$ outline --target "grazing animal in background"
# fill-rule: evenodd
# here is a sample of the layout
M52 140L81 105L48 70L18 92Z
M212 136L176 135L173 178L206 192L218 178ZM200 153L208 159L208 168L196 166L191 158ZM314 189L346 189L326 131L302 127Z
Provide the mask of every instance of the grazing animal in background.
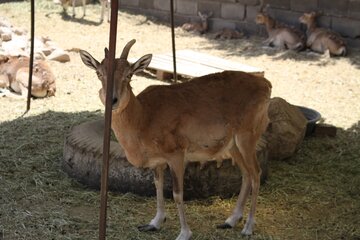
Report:
M15 92L21 94L22 97L26 97L28 93L28 88L29 68L30 58L23 56L17 57L5 56L1 55L0 58L0 88L11 88ZM34 60L32 84L31 93L32 96L40 98L48 96L54 96L56 91L56 87L55 78L49 65L45 61L41 60Z
M230 39L239 39L243 37L244 35L244 34L236 30L227 28L225 28L215 34L214 39L219 39L223 40Z
M190 31L197 32L201 34L203 34L207 32L208 30L208 18L209 18L214 14L211 12L207 13L209 14L203 13L202 14L199 10L198 13L198 14L200 18L201 22L191 23L185 23L182 25L182 29L186 31Z
M105 11L107 11L107 21L110 22L110 6L111 0L100 0L101 7L101 11L100 22L103 22L104 18ZM75 17L75 10L76 0L54 0L54 3L57 4L61 4L65 12L67 9L70 3L71 2L73 10L73 14L72 17ZM83 9L83 18L86 14L86 0L81 0L82 5Z
M154 169L157 198L157 211L155 217L147 224L139 227L139 231L146 231L159 230L165 219L165 212L163 191L164 177L164 170L168 165L173 181L173 196L178 208L181 230L177 240L189 240L192 234L185 217L183 198L183 183L186 164L191 161L202 162L232 158L242 170L242 185L236 206L232 214L219 228L232 228L243 216L243 209L251 192L251 202L249 215L242 231L244 235L252 235L255 219L256 203L260 185L260 176L261 170L256 155L256 148L257 142L267 127L268 121L268 109L271 92L271 83L264 78L243 72L231 71L226 71L195 78L188 82L172 85L152 86L135 96L130 85L131 76L144 70L151 62L152 54L145 55L132 64L127 61L129 51L136 40L131 40L124 48L119 59L115 60L114 81L114 89L112 95L112 128L119 142L124 150L128 161L135 166ZM86 51L80 50L81 58L85 65L95 70L102 84L99 94L101 101L105 104L107 79L107 70L109 61L107 48L105 51L105 57L100 63Z
M104 18L105 9L107 12L107 22L110 22L110 12L111 4L111 0L100 0L101 4L101 13L100 22L103 22Z
M54 0L54 3L57 4L61 4L61 5L63 8L64 12L66 12L69 6L69 5L71 1L73 12L72 17L75 17L75 10L76 0ZM86 0L81 0L82 5L83 9L83 18L86 14Z
M299 21L307 26L307 45L311 50L319 53L323 53L328 50L332 56L345 56L347 53L347 49L346 44L344 40L341 35L333 31L324 28L320 28L316 26L316 18L318 14L314 12L309 13L304 13L299 19Z
M271 17L266 13L266 8L263 12L263 6L261 6L260 10L256 17L256 24L262 24L266 26L266 30L268 34L268 38L263 43L269 46L274 46L278 48L288 49L295 50L303 50L305 47L305 37L303 33L299 30L294 27L288 26L285 24L278 22Z

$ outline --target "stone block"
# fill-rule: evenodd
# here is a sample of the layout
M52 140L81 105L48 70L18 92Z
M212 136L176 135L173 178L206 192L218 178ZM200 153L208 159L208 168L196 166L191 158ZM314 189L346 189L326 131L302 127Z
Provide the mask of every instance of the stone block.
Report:
M225 19L243 20L245 17L245 6L240 4L229 3L225 3L221 5L221 17Z
M257 35L265 37L267 36L267 34L264 26L258 25L254 22L247 22L243 21L245 22L237 22L236 25L236 29L237 29L243 32L246 36L253 35Z
M217 18L221 17L221 3L217 1L199 1L198 4L198 9L200 12L204 12L207 13L211 12L213 13L212 17Z
M175 14L174 17L174 21L177 26L180 26L184 24L184 23L191 22L191 18L189 16L185 15L183 15Z
M260 4L260 0L237 0L236 2L241 4L244 5L248 5L253 6L258 5Z
M213 19L209 19L209 29L213 30L211 31L215 31L222 30L224 28L236 29L236 23L233 21L225 20L218 18L211 18Z
M316 21L317 25L318 26L324 28L331 28L331 24L332 20L330 16L323 16L325 15L317 17Z
M281 9L271 9L268 11L270 16L277 20L277 21L282 22L286 24L298 27L300 27L299 17L303 14L299 12L294 12Z
M334 1L326 0L319 0L319 9L323 10L324 12L324 14L331 15L342 16L346 16L347 14L349 0L338 0Z
M258 14L259 10L259 6L246 6L246 22L248 22L255 23L256 15Z
M360 49L360 39L354 39L346 38L345 41L346 41L348 46L351 48L356 48ZM351 55L351 49L347 51L350 53Z
M154 0L139 0L139 7L146 9L153 9L154 7Z
M139 6L139 0L119 0L119 5L121 6L119 6L121 9L122 5L127 6L132 6L136 7L134 6Z
M269 0L264 2L267 4L269 4L270 8L277 8L286 9L290 9L290 0Z
M360 19L360 1L358 0L351 0L349 1L348 12L348 16L352 18Z
M295 11L303 12L307 12L316 11L318 8L318 0L301 0L303 1L295 0L291 0L290 3L291 9Z
M168 0L154 0L154 8L158 10L169 11L170 14L170 1ZM174 4L174 13L176 10L176 4Z
M189 15L197 15L198 9L198 3L193 1L176 1L176 12L179 13Z
M332 17L332 29L340 34L345 37L356 38L360 38L360 21L358 20L353 20L345 18L336 17Z

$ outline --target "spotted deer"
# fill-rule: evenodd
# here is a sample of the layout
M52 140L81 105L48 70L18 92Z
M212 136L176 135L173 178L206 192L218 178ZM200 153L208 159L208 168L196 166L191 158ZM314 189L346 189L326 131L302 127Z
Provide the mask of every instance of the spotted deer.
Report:
M305 47L305 37L303 33L299 30L294 27L281 23L277 21L271 17L266 13L266 9L263 11L263 3L261 4L260 10L256 17L256 23L261 25L265 25L268 34L268 38L264 42L264 44L270 46L274 46L278 48L296 50L303 50Z
M10 88L15 92L21 94L22 97L26 97L28 94L28 88L29 68L30 58L22 56L18 57L6 56L0 55L0 88ZM31 93L32 96L40 98L48 96L54 96L56 91L56 87L55 78L53 73L49 65L45 61L41 60L34 61L32 82Z
M336 32L332 31L328 29L322 28L317 27L316 22L316 18L318 14L314 12L309 13L304 13L299 19L299 21L307 26L307 40L306 44L312 51L320 53L324 53L325 51L329 51L331 56L345 56L347 53L347 49L346 44L344 40L341 35Z
M235 71L226 71L195 78L182 84L150 86L135 97L130 84L133 75L142 71L148 66L152 58L151 54L145 55L132 64L127 61L129 52L136 40L131 40L124 48L120 57L115 60L114 83L114 89L112 95L112 128L125 153L128 161L134 166L154 169L154 174L157 197L157 211L155 216L148 224L138 227L140 231L147 231L158 230L166 219L163 193L164 179L164 169L168 166L172 175L173 191L173 197L177 205L181 228L177 240L187 240L191 238L192 233L187 223L184 211L183 192L183 186L185 167L188 162L220 161L227 158L232 158L242 170L242 186L234 211L219 228L232 228L243 216L244 206L251 192L251 202L249 215L242 231L244 235L252 234L255 221L256 200L259 192L261 171L256 155L256 144L268 125L268 109L271 90L271 83L264 78L243 72ZM102 84L99 94L101 101L105 103L107 80L107 70L109 62L108 51L105 48L105 57L100 63L87 52L81 49L80 54L83 63L95 71Z
M209 18L214 14L211 12L207 13L202 13L199 11L198 10L198 15L200 18L201 22L191 23L185 23L182 25L182 29L186 31L190 31L197 32L201 34L203 34L207 32L208 30L208 18Z

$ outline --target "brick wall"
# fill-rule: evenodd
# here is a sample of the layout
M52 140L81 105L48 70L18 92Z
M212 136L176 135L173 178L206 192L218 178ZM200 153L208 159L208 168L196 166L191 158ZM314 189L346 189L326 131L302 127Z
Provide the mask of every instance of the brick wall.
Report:
M347 41L350 46L360 47L360 0L266 0L270 7L268 11L270 15L280 21L297 26L304 29L304 26L300 26L298 19L303 12L312 11L321 11L322 15L318 20L318 25L322 27L330 28L340 33ZM174 0L175 23L179 25L185 22L198 20L197 11L206 12L213 11L213 15L209 22L210 30L215 31L226 27L240 30L250 35L255 34L265 34L263 26L256 25L254 21L259 8L260 0ZM169 21L170 17L170 0L119 0L120 8L130 10L148 15L154 16L163 21Z

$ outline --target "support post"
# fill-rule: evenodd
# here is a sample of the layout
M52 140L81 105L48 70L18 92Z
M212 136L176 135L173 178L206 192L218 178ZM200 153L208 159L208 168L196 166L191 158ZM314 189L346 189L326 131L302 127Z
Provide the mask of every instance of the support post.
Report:
M32 79L33 71L34 53L34 41L35 23L35 0L31 0L31 37L30 56L29 71L28 86L27 105L25 113L29 111L30 110L31 100Z
M105 115L105 123L103 145L103 159L101 179L101 191L100 193L101 197L100 210L99 233L99 240L106 240L106 227L107 207L108 185L109 159L110 141L111 127L112 105L112 97L114 77L114 69L116 45L117 26L118 14L118 1L111 1L111 17L110 21L109 54L109 64L107 73L109 77L108 80L106 92Z
M176 53L175 40L174 23L174 2L175 1L171 0L170 4L171 22L171 30L172 44L173 62L173 74L175 83L177 82L177 78L176 61Z

